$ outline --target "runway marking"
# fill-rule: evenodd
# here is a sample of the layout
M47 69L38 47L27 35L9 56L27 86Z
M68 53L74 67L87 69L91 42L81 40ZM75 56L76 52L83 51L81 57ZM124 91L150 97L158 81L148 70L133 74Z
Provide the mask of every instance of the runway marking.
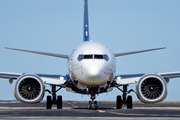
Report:
M159 102L162 103L180 103L180 101L161 101L163 102Z
M81 104L87 104L89 102L78 102Z
M107 112L102 110L97 109L95 110L102 113Z
M77 108L79 107L69 102L66 103L69 104Z
M128 115L133 116L163 116L166 117L171 116L173 115L169 114L142 114L128 113L124 113L112 112L108 112L110 113L120 115L126 115L130 116ZM174 115L173 116L174 117L179 117L180 115L176 115L178 114Z
M72 102L72 104L77 104L77 102Z

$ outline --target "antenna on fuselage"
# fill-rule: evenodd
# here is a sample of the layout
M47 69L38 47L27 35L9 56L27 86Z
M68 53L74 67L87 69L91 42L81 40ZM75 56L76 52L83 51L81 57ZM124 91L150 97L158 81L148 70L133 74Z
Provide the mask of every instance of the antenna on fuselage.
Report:
M83 34L84 38L83 41L86 42L84 41L89 41L90 40L89 37L89 30L88 17L88 0L84 0L84 34L83 32L84 36Z

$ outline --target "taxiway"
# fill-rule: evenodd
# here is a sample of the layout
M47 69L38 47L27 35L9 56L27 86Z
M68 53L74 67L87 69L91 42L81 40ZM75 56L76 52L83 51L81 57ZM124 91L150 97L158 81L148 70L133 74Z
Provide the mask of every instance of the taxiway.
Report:
M72 119L74 120L87 118L86 119L86 120L99 119L104 119L102 120L111 119L126 119L128 120L133 118L134 120L139 119L170 119L180 119L180 102L165 102L154 104L144 104L140 102L134 102L133 109L127 109L125 106L121 109L116 109L115 106L115 102L98 102L98 109L94 110L95 109L88 109L88 102L83 102L65 101L67 102L63 102L63 109L56 109L56 106L53 106L53 108L49 110L45 109L46 103L44 102L36 104L13 103L0 103L0 119L10 119L14 120L27 119L31 120L34 119L61 119L69 120Z

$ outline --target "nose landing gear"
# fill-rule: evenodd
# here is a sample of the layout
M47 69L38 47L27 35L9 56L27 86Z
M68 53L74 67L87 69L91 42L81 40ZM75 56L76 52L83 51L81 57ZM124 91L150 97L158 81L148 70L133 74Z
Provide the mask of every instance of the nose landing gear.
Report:
M127 86L129 85L123 85L123 90L121 90L121 89L117 87L121 92L123 92L122 98L123 97L122 99L120 95L117 96L116 103L116 109L122 109L122 106L123 104L127 106L127 109L132 109L133 108L132 103L132 96L129 95L129 96L126 95L133 91L134 92L134 90L132 90L132 89L127 92Z
M96 98L95 99L95 94L99 94L100 89L99 88L98 86L88 86L87 89L87 94L90 94L91 96L91 98L90 98L92 101L89 101L88 109L89 108L90 109L95 108L93 109L97 109L97 101L94 101Z
M97 108L97 101L94 101L95 97L95 95L91 95L91 97L92 101L89 101L89 105L88 108L91 109L94 107L95 111Z

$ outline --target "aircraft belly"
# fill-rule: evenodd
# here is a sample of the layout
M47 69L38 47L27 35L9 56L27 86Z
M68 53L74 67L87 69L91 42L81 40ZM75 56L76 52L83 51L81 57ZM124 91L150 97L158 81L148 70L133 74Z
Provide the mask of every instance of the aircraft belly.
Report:
M87 80L85 75L78 76L77 74L75 75L74 73L74 76L71 76L71 79L74 86L80 90L86 93L87 95L86 91L87 93L87 88L92 87L98 87L100 91L98 92L100 93L105 91L110 85L114 77L107 78L105 75L101 76L99 76L99 79L95 78L92 77L92 80L90 81Z
M79 68L79 70L78 69L74 70L72 73L72 70L70 75L72 82L74 85L75 86L79 89L85 92L87 92L87 88L90 87L98 87L100 89L100 93L105 91L108 87L112 81L114 77L114 73L111 72L111 73L104 72L100 74L97 76L88 76L87 74L83 73L82 72Z
M74 86L75 86L79 89L84 92L87 92L87 88L90 87L98 87L100 89L99 93L104 92L108 87L112 80L104 82L104 83L93 85L86 84L79 81L73 79L72 81L73 81Z

